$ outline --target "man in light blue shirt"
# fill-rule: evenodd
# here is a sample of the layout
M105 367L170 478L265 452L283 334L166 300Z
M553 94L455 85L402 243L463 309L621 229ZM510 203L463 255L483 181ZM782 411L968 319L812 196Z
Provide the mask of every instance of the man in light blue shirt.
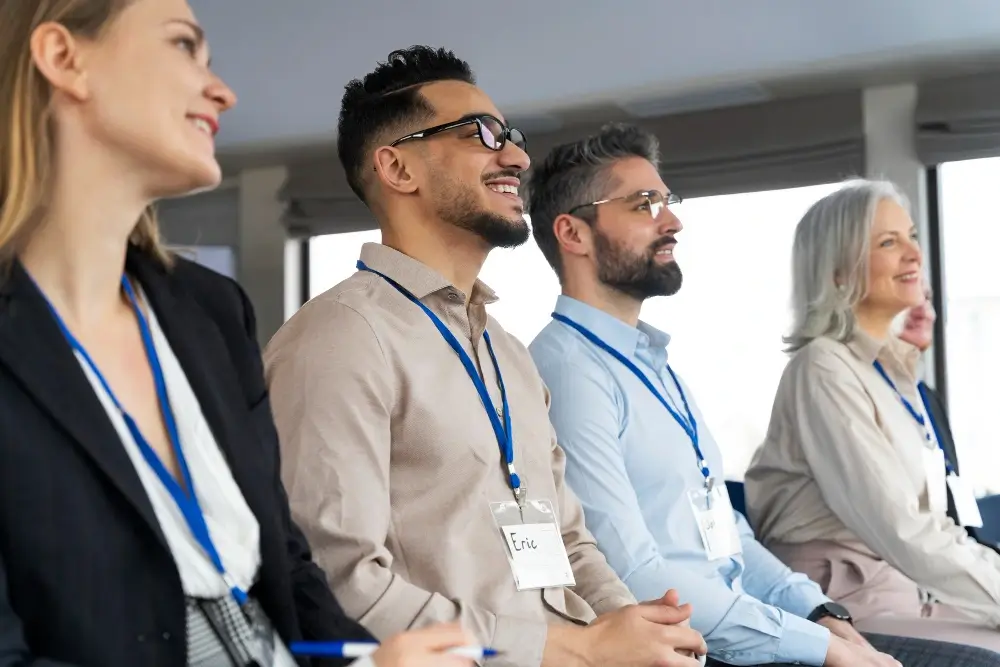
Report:
M756 541L747 522L730 508L720 452L688 388L673 374L667 363L668 335L638 320L641 304L647 297L674 294L681 286L681 274L672 254L681 223L670 209L681 199L669 191L658 171L658 146L654 136L631 126L612 125L585 140L556 148L534 172L529 185L529 209L537 243L559 276L563 289L552 321L531 344L530 351L551 393L551 417L567 459L567 480L584 505L587 524L610 563L639 600L657 597L659 591L675 588L693 605L692 626L706 636L711 664L756 665L786 663L836 667L874 667L900 664L871 644L904 661L919 654L922 664L947 664L948 645L917 646L902 638L859 635L845 609L832 603L816 584L790 570Z

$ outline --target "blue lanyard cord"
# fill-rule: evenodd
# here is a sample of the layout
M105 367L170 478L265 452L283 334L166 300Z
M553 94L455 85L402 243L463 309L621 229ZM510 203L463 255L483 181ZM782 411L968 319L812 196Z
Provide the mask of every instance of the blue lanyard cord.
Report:
M648 378L632 361L610 346L588 329L569 318L558 313L551 313L554 319L572 328L578 332L594 345L608 353L633 373L665 408L689 437L696 455L699 468L707 482L711 477L710 470L700 448L697 424L680 383L673 371L668 364L667 369L679 394L686 414L686 418L679 413L662 395Z
M922 383L918 384L918 390L927 413L927 417L913 406L900 392L880 362L876 360L872 363L876 370L895 393L906 410L923 429L927 442L931 442L931 432L928 428L928 418L938 446L944 455L946 469L949 474L955 474L952 464L949 460L941 442L939 431L930 411L926 394Z
M137 320L149 364L153 375L156 392L172 448L176 456L184 487L179 484L165 467L159 457L142 434L136 422L119 401L96 364L83 346L70 331L51 303L48 304L55 320L71 348L83 358L120 414L144 458L175 501L193 535L229 587L234 599L242 606L247 600L247 594L232 582L213 543L204 515L197 498L191 474L181 447L178 428L169 400L164 375L149 326L139 307L134 291L128 280L123 275L122 286L130 301Z
M509 482L519 503L523 503L525 490L514 467L514 456L511 419L507 395L498 361L488 333L484 331L483 337L493 364L501 394L503 419L502 424L487 388L471 358L458 340L436 314L409 291L393 279L380 272L370 268L359 260L356 265L359 270L369 272L379 276L421 309L433 323L441 335L457 354L477 390L489 418L507 467Z

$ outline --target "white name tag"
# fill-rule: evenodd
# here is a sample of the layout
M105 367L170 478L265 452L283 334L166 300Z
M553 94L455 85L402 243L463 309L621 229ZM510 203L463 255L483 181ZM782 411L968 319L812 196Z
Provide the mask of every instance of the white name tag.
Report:
M716 486L709 492L704 488L689 491L688 496L709 561L733 557L742 553L742 545L738 532L733 510L724 486Z
M560 530L553 522L501 526L508 547L513 574L518 591L575 585L575 580Z
M947 513L947 507L946 472L944 455L938 446L924 447L922 451L927 489L928 510L934 512Z
M957 514L959 525L979 528L983 526L983 520L975 496L970 488L966 486L959 476L953 474L947 476L947 484L951 491Z

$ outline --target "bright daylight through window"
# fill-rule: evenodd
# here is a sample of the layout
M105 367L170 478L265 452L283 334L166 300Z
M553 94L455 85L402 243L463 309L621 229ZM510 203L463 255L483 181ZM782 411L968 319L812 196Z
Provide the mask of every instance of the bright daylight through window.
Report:
M776 388L786 360L781 339L790 326L790 256L794 227L809 205L835 188L833 184L795 189L687 199L675 209L686 227L678 236L676 255L684 273L684 286L675 297L650 300L641 317L671 335L670 361L690 386L725 456L727 477L741 479L755 449L763 441ZM490 256L480 277L499 294L500 301L489 308L492 315L527 345L549 319L559 289L557 280L532 240L516 250L495 250ZM315 296L352 274L363 242L380 240L377 230L312 238L310 246L310 293Z
M962 477L971 479L979 495L1000 492L1000 444L995 417L1000 398L1000 388L996 378L1000 366L1000 282L993 273L996 252L1000 245L1000 227L997 223L1000 207L995 196L995 189L1000 181L1000 157L943 164L940 168L941 200L941 227L945 306L945 336L949 416L961 465Z

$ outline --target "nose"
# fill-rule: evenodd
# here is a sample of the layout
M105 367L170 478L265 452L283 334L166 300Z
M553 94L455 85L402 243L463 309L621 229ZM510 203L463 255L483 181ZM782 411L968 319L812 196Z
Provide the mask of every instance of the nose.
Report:
M508 141L500 152L499 159L501 166L506 169L515 169L521 172L527 171L530 165L530 158L524 149L520 148L512 142Z
M668 205L664 204L661 212L656 221L658 229L658 233L662 234L679 232L683 229L683 225L680 219L671 209Z
M920 266L922 265L922 250L918 240L911 239L907 244L903 259L904 262L912 262Z
M235 106L237 102L237 98L234 92L218 77L212 74L212 79L206 88L205 92L205 96L214 103L220 113L227 111Z

